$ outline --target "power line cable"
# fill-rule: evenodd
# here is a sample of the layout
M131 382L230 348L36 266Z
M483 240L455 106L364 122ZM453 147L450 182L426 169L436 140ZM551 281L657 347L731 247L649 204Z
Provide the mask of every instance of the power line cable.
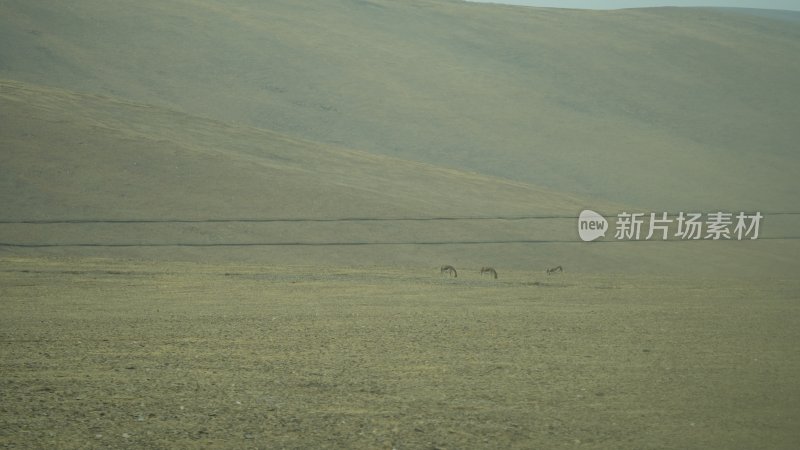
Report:
M386 246L415 245L480 245L503 244L580 244L584 245L601 244L652 243L723 242L751 242L761 240L800 240L800 236L785 236L781 237L760 237L754 240L750 239L726 239L714 240L708 239L686 240L599 240L591 242L585 242L577 239L573 240L484 240L462 241L362 241L328 242L239 242L193 243L189 242L167 243L8 243L0 242L0 247L33 248L72 247L104 247L108 248L121 247L244 247L279 246L359 246L382 245Z
M316 218L217 218L195 219L170 218L160 219L151 218L135 219L111 219L107 218L89 219L32 219L0 220L0 224L33 224L37 225L62 224L152 224L173 223L180 224L225 223L260 223L301 222L371 222L414 221L450 221L513 220L577 220L579 216L567 215L499 215L497 216L468 216L422 217L348 217ZM759 212L764 216L800 215L800 212L779 211L777 212ZM668 214L667 217L677 217L677 214ZM608 214L603 217L616 217L612 214Z

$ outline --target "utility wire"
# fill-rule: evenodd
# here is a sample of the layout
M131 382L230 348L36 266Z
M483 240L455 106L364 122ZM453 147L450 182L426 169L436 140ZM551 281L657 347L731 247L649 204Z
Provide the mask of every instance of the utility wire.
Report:
M173 223L178 224L186 223L191 224L214 223L268 223L291 222L377 222L410 221L470 221L493 220L555 220L562 219L577 220L579 216L567 215L499 215L497 216L461 216L439 217L356 217L322 218L218 218L196 219L167 218L163 219L148 218L138 219L110 219L106 218L88 219L32 219L0 220L0 224L34 224L38 225L61 224L165 224ZM762 216L800 215L800 212L778 211L780 212L761 212ZM668 217L677 217L677 214L668 214ZM615 217L615 215L609 214L603 217Z
M342 242L238 242L196 243L186 242L180 243L6 243L0 242L0 247L33 248L66 247L212 247L244 247L277 246L363 246L377 245L390 246L415 245L479 245L502 244L579 244L583 245L604 244L647 243L655 244L662 243L711 242L750 242L762 240L800 240L800 236L788 236L784 237L760 237L754 240L750 239L726 239L714 240L708 239L686 240L599 240L591 242L585 242L577 239L573 240L485 240L463 241L348 241Z

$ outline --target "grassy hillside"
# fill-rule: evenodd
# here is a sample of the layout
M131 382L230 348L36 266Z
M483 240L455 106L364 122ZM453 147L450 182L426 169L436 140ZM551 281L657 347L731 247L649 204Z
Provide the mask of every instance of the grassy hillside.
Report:
M692 208L778 211L795 208L798 170L796 117L800 116L800 30L795 23L723 10L673 8L601 12L514 7L450 1L343 0L303 2L283 1L120 1L111 3L94 0L28 2L7 0L0 3L0 77L114 96L185 111L199 116L260 127L320 141L528 182L554 189L658 210Z
M3 80L0 84L0 109L2 152L0 199L4 207L0 215L3 221L76 220L83 222L48 224L10 223L2 224L2 242L18 244L79 243L112 244L195 244L402 242L532 238L531 222L507 221L338 221L330 219L422 219L442 217L487 217L537 215L574 215L581 207L581 199L518 183L299 140L268 131L199 118L159 107ZM549 231L549 239L575 235L573 222L560 229L552 224L537 232L540 239ZM381 248L369 251L371 262L383 261L396 250ZM292 247L293 262L319 261L317 257ZM276 222L215 222L234 219L289 219ZM325 249L323 259L341 258L337 250ZM359 256L342 258L358 264ZM407 249L401 252L407 256L416 252ZM97 218L117 221L96 223ZM160 249L161 256L172 252Z
M541 271L547 266L564 265L571 272L696 272L710 274L753 273L794 273L797 241L635 243L586 244L577 241L575 214L587 205L612 215L626 206L566 195L531 185L292 138L274 132L195 117L160 107L11 81L0 81L0 142L4 142L0 165L0 242L4 253L66 255L96 255L166 259L268 262L278 264L409 265L430 268L447 263L475 273L483 265ZM761 233L764 238L792 235L793 217L769 216ZM497 218L490 220L425 220L445 218ZM514 219L531 216L563 219Z
M30 218L87 218L138 219L164 216L190 219L268 217L299 218L365 217L414 217L508 215L574 213L581 205L579 199L529 185L311 142L264 130L195 117L168 109L100 96L89 95L10 81L0 81L3 153L3 217Z

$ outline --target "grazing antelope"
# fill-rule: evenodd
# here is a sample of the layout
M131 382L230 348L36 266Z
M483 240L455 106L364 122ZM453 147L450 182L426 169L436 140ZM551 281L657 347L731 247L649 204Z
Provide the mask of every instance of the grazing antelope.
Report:
M559 266L552 268L546 269L547 276L557 272L563 272L563 270L562 266L559 265Z
M491 267L482 267L480 273L482 277L484 273L488 273L492 275L494 279L497 279L498 277L497 273L495 269Z
M441 267L440 272L442 274L448 273L446 274L451 275L454 277L458 277L457 272L455 268L453 266L449 265L445 265Z

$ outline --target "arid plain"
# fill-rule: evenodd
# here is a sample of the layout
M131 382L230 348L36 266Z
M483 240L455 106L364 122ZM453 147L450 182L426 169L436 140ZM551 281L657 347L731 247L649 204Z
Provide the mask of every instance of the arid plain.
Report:
M136 448L793 448L800 438L796 425L799 369L798 280L711 279L688 277L501 272L497 280L479 277L477 268L461 271L458 278L441 278L435 271L405 268L374 269L124 262L86 259L62 260L3 259L0 273L2 301L2 406L0 442L4 447Z
M800 29L795 15L741 10L665 8L600 12L502 6L443 0L270 2L197 0L33 2L0 1L0 448L720 448L797 448L800 443L800 321L798 159L800 100ZM758 240L580 242L575 217L585 208L601 212L763 212ZM498 269L498 280L479 275L486 264ZM457 279L439 273L445 263L458 268ZM547 276L545 269L559 265L566 271Z

